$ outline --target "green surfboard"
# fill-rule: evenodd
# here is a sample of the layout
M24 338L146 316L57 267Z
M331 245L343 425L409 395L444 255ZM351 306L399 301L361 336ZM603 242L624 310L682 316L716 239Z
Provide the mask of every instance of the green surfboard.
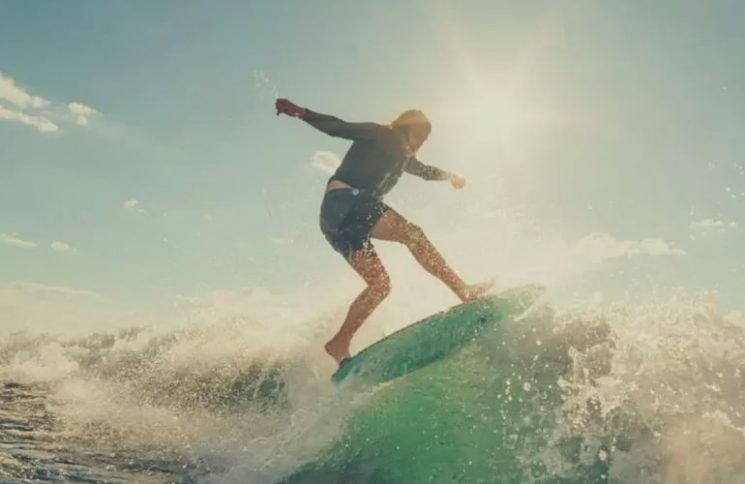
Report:
M528 309L543 292L542 287L532 285L518 287L498 294L484 297L475 301L458 305L412 324L369 346L342 364L332 376L332 381L337 383L351 377L369 384L382 383L402 376L446 357L476 339L484 330L501 322L512 316L516 316Z

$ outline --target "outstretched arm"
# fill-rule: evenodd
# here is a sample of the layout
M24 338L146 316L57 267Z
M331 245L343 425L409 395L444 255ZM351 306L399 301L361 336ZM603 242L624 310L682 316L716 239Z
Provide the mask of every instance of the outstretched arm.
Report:
M353 123L347 122L333 116L314 112L306 108L301 107L293 103L287 99L277 99L275 104L277 115L284 114L293 117L298 117L317 129L331 136L352 140L368 139L372 139L376 137L384 127L375 123Z
M449 181L455 189L462 189L466 180L450 172L445 171L433 166L425 164L415 158L410 158L405 165L405 171L410 174L417 176L425 180Z

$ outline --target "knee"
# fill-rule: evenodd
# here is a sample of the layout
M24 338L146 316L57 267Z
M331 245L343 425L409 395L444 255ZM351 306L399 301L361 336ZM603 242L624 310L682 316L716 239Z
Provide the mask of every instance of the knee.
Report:
M369 281L368 286L369 290L379 298L383 299L389 295L391 290L391 283L390 278L386 272L375 277L373 280Z
M406 235L403 242L409 247L418 245L420 243L426 240L426 236L422 228L417 225L412 223L408 223L406 229Z

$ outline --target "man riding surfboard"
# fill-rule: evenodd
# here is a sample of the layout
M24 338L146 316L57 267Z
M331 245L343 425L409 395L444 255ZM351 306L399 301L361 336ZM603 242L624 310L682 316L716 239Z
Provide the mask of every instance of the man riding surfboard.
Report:
M431 123L421 110L406 110L388 125L373 123L352 123L299 106L286 99L277 99L275 106L277 115L282 114L300 119L328 135L351 140L352 144L338 168L328 181L320 212L321 231L334 250L339 252L368 285L352 303L341 327L334 337L325 344L325 349L340 365L350 357L350 344L354 334L391 290L390 278L375 250L371 238L404 244L423 268L447 285L461 301L466 302L479 298L491 287L490 283L471 285L465 283L449 266L419 226L407 220L382 201L383 196L392 189L404 172L429 180L449 181L455 189L461 189L466 182L462 177L423 163L416 158L416 153L431 133Z

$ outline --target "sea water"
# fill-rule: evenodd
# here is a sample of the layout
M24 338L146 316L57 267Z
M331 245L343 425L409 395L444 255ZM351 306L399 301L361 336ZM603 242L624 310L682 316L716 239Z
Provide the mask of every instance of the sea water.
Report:
M0 342L0 482L215 482L238 483L392 483L609 482L618 483L745 482L745 331L742 317L736 313L724 314L707 294L681 293L640 303L609 301L559 308L546 301L456 354L398 380L376 386L334 386L328 380L333 367L317 349L343 312L276 312L301 329L292 337L277 338L277 326L251 316L204 319L168 329L145 325L84 334L20 331L4 333ZM258 314L269 317L265 307Z

